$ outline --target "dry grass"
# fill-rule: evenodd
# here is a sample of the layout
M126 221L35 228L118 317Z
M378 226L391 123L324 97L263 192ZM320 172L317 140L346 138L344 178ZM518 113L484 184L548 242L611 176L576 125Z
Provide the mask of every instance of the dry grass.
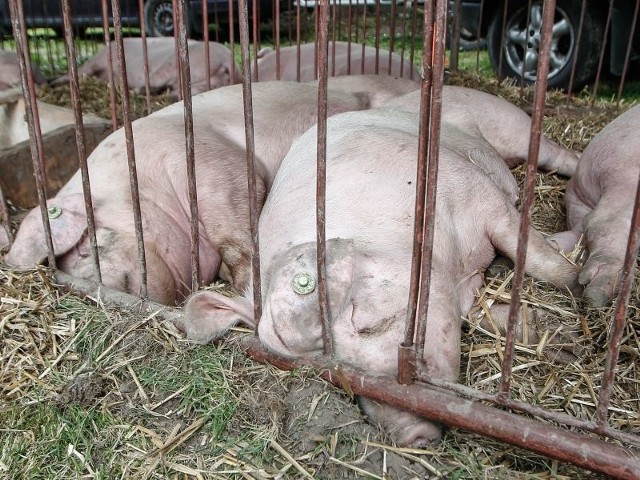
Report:
M431 449L403 449L392 446L378 428L367 423L348 396L317 379L314 371L286 372L252 362L240 354L234 339L216 347L189 344L173 326L157 319L157 312L113 308L68 294L55 286L45 268L19 273L0 266L0 435L4 440L0 452L0 479L43 478L482 478L500 479L599 478L603 477L462 431L448 430L441 444ZM567 365L552 362L544 345L517 345L513 383L513 397L585 419L593 416L602 373L612 309L589 309L564 292L527 279L522 300L538 310L542 328L551 332L561 325L578 355ZM640 327L639 290L634 288L610 412L612 424L623 431L640 433L640 376L637 371ZM589 109L588 99L576 98L568 107L563 97L553 93L547 100L549 116L545 120L545 133L562 143L581 151L593 135L620 110L604 104ZM500 335L471 326L463 337L461 383L492 392L498 384L504 340ZM547 234L564 228L563 198L564 180L552 175L538 174L533 224ZM488 273L484 289L477 294L484 302L507 303L510 269L497 265ZM484 89L527 107L513 87L468 76L449 81ZM95 101L94 113L100 113L105 89L83 82L88 105ZM513 172L522 183L522 168ZM63 101L67 92L55 94Z

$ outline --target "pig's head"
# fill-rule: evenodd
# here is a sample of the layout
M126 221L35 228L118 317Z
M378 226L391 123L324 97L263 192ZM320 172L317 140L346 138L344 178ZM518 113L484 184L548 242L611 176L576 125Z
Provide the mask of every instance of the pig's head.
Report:
M346 362L368 373L395 375L397 371L397 348L401 341L406 313L406 296L396 295L398 291L393 289L391 294L386 290L385 280L377 278L359 268L358 261L362 264L375 261L358 254L351 240L336 238L327 241L326 282L328 293L334 356L339 361ZM316 243L312 242L295 246L277 257L263 279L263 311L258 328L259 340L269 349L282 356L297 358L321 354L323 350L322 328L317 289L316 262ZM437 442L440 438L440 427L414 415L361 397L361 406L373 422L381 424L399 444L416 446Z
M82 194L72 194L51 199L48 204L49 218L55 257L59 269L77 278L94 279L95 275L91 253L84 202ZM138 271L137 244L135 236L103 227L97 227L96 232L99 257L103 284L107 287L137 295L140 291L140 280ZM5 259L7 264L18 267L43 263L48 255L40 211L38 206L28 214L23 221L11 249ZM166 304L176 303L176 286L167 264L151 245L146 244L146 251L148 295L151 300Z

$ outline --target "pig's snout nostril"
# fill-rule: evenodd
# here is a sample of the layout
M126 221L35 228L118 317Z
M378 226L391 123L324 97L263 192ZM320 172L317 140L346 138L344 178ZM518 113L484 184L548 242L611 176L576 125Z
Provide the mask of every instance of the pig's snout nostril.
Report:
M405 429L405 430L399 439L399 443L405 446L417 448L426 447L430 447L436 445L441 441L442 435L442 429L440 425L429 422L420 422L419 424L413 425Z

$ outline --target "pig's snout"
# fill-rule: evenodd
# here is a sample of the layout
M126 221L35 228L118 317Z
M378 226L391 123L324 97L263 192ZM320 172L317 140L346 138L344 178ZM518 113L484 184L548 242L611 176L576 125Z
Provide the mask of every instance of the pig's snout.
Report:
M442 428L437 424L425 421L421 421L420 423L406 427L401 431L396 433L397 439L397 443L402 446L413 447L418 448L432 446L437 444L440 442L442 435Z

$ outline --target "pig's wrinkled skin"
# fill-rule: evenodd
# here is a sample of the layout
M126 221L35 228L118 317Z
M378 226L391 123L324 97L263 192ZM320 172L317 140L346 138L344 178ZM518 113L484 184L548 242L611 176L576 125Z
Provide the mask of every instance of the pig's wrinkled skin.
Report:
M507 101L496 96L465 87L445 86L443 90L442 103L442 120L455 125L471 133L482 135L512 167L528 158L529 138L531 127L531 119L524 111ZM540 169L547 171L555 171L561 175L570 177L574 173L579 160L575 153L558 145L542 135L540 146L538 165ZM418 113L420 107L420 91L415 91L389 101L384 106Z
M8 51L0 50L0 91L21 86L21 80L19 62L16 52ZM47 81L36 65L32 62L31 67L32 75L34 83L38 85L45 83Z
M7 148L29 139L29 133L24 100L20 89L7 90L0 95L0 149ZM43 135L58 128L75 123L75 118L73 110L39 101L37 101L38 114L40 125L40 130ZM83 116L83 123L98 123L105 121L94 115L87 114Z
M190 62L191 86L193 95L207 91L207 77L209 77L212 89L240 82L242 77L229 49L218 42L209 42L210 71L206 71L204 42L189 40L188 47ZM180 89L176 60L176 46L174 38L164 37L152 37L147 39L150 89L153 93L168 90L170 95L177 99ZM129 88L138 92L144 92L145 86L143 47L142 38L124 38L123 42ZM79 75L85 75L108 81L108 50L106 46L79 68ZM114 80L117 85L120 79L115 43L111 43Z
M410 61L404 59L399 55L380 48L377 54L374 47L366 46L364 54L364 72L362 66L363 51L362 44L343 42L329 42L328 53L329 70L327 75L334 76L369 74L386 74L399 77L419 79L417 67L412 65ZM276 51L269 48L262 49L258 54L257 71L252 74L254 80L265 81L279 80L298 81L298 45L280 48L279 53L280 69L277 77L277 56ZM314 60L316 56L316 47L315 43L300 44L300 82L312 81L318 78L314 68ZM389 60L391 54L391 69L389 69ZM378 67L376 72L376 56L378 61Z
M200 257L202 280L208 284L218 273L240 290L246 288L250 274L251 241L249 227L245 136L242 91L241 84L207 92L193 98L196 170L200 227ZM148 271L149 298L167 305L184 299L191 289L191 279L189 206L185 159L184 116L182 103L176 103L133 123L134 139ZM88 163L104 285L138 295L140 286L124 132L121 128L108 137L89 156ZM293 82L268 82L253 86L254 127L258 201L260 207L281 162L294 139L316 121L317 87ZM79 171L48 204L62 207L62 215L51 220L55 252L60 270L81 278L92 278L93 271ZM13 246L4 260L11 265L27 265L43 261L47 256L39 208L35 208L23 221ZM370 107L368 93L344 93L329 86L328 114Z
M565 196L568 230L548 238L566 252L571 252L583 234L589 255L580 273L579 282L585 286L583 296L592 306L604 306L614 297L618 289L631 225L631 221L640 171L640 137L637 132L640 121L640 106L636 106L618 117L593 138L582 154L576 173L568 182Z
M415 183L418 136L417 114L385 109L340 114L328 120L326 232L327 244L327 284L335 360L348 362L369 373L397 374L397 348L403 340L413 242ZM482 275L499 251L513 259L516 254L520 216L514 205L517 189L507 166L488 143L445 123L441 142L434 247L425 353L430 376L456 382L459 376L461 318L468 313L474 301L474 290L482 286ZM258 329L261 342L274 352L293 358L321 353L323 348L317 292L296 293L296 274L304 274L316 279L316 234L314 201L316 182L312 159L316 156L316 127L303 134L294 144L281 165L260 218L260 252L263 307ZM198 340L209 340L232 321L255 325L251 312L251 290L238 298L226 298L211 292L201 292L193 296L187 306L185 320ZM369 417L385 426L401 445L423 445L440 439L440 427L412 414L364 399L361 403ZM531 229L525 268L529 274L562 287L576 287L578 270L547 243L539 232Z

